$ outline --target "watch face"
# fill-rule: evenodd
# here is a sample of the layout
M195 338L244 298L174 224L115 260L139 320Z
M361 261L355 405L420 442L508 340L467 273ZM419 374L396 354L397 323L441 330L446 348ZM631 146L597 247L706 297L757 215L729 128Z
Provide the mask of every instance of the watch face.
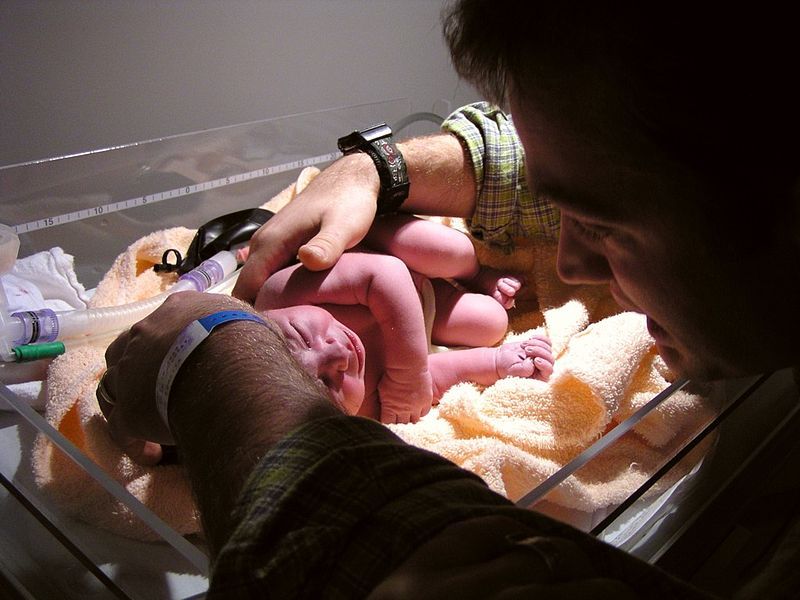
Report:
M396 212L402 203L408 196L409 184L406 165L401 153L391 141L391 129L384 123L362 131L356 131L337 140L338 147L345 154L360 151L366 153L373 161L380 177L381 187L377 200L377 214L384 214Z
M393 130L384 123L382 123L361 131L360 134L362 136L363 140L369 143L376 142L386 138L390 138Z

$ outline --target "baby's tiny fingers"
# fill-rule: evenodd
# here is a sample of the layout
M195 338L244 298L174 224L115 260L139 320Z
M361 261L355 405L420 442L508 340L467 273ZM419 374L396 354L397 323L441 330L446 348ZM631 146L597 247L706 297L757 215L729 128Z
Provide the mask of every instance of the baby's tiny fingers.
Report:
M527 356L540 357L553 361L553 357L552 350L550 346L539 345L535 344L525 344L523 348Z
M538 371L538 374L537 378L543 381L547 381L553 372L553 362L545 359L541 357L535 357L533 361Z
M529 378L534 375L536 370L533 359L525 358L511 365L508 369L508 375L511 376L525 378Z
M501 306L507 310L512 309L515 305L515 300L512 294L505 294L501 292L499 288L491 295Z
M522 345L535 345L549 348L553 346L552 345L549 338L542 336L533 336L521 342Z

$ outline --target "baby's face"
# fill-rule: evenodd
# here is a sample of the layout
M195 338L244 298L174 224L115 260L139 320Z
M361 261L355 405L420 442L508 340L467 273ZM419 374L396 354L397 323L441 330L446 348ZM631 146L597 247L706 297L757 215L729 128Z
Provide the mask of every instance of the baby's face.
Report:
M327 311L317 306L304 305L266 311L266 315L280 327L287 341L291 353L312 376L317 377L326 385L332 395L348 413L356 413L364 399L365 348L358 336L336 319Z

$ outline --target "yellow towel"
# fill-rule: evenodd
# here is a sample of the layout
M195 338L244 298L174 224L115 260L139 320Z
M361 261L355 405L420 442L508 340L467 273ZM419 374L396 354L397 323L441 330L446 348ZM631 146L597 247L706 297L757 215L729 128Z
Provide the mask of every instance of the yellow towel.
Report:
M590 325L572 336L556 360L554 374L548 382L507 377L484 389L466 382L447 390L438 406L417 424L388 426L408 443L434 451L481 476L491 488L515 501L536 486L669 384L659 373L665 366L652 347L642 315L624 312ZM681 391L673 395L610 449L601 454L548 497L549 502L588 512L620 504L681 447L690 434L714 415L702 397ZM583 317L574 310L577 300L545 313L545 319L551 321L549 312L568 312L581 323ZM656 491L671 483L688 470L687 466L661 481ZM575 324L565 319L551 319L568 330ZM557 338L562 332L547 328L547 332Z

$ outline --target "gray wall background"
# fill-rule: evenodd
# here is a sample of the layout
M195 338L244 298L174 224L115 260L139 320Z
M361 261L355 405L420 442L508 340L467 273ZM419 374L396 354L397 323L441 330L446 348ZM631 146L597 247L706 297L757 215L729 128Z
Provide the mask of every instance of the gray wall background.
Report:
M478 99L477 91L456 77L441 35L440 12L445 3L441 0L50 0L0 0L0 166L273 117L401 97L410 98L413 111L429 111L444 115L461 104Z

